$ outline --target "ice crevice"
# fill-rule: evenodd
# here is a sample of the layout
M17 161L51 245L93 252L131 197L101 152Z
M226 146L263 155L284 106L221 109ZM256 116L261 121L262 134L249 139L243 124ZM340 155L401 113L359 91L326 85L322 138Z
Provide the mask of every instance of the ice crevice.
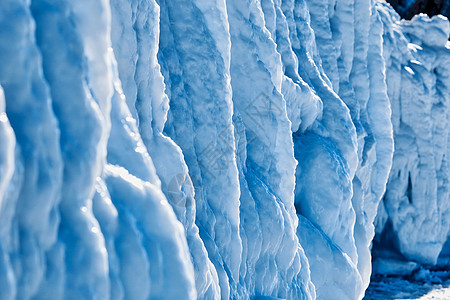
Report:
M375 262L391 252L418 263L432 265L448 263L450 219L449 172L450 27L446 17L419 15L406 22L383 0L181 0L1 0L0 13L0 299L362 299L372 272L372 254Z

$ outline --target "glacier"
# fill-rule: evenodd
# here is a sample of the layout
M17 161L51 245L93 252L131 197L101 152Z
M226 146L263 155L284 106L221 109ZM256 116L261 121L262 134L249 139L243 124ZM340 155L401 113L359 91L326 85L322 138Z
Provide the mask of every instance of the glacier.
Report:
M446 17L419 15L404 21L385 0L81 0L1 0L0 11L0 299L362 299L371 279L373 254L377 272L387 272L383 259L397 256L411 264L444 265L450 261L450 186L449 177L450 25Z
M448 41L450 30L447 19L441 16L437 16L430 19L424 15L415 16L410 22L403 21L399 22L398 16L387 13L386 9L380 8L385 26L384 39L384 55L387 66L386 72L389 96L393 113L392 120L396 140L393 164L388 183L385 198L380 208L378 230L386 229L385 236L391 235L390 231L394 232L396 246L400 252L410 259L429 264L436 264L439 255L448 236L450 211L448 200L449 195L448 184L448 113L450 45ZM387 227L382 225L387 222L391 223Z

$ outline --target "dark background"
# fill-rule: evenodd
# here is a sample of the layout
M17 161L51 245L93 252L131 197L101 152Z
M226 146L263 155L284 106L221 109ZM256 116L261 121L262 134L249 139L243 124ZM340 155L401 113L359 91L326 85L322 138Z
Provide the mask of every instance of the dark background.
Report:
M394 8L398 12L402 18L411 19L415 15L421 13L425 13L431 17L431 16L439 14L445 15L448 18L450 18L450 0L408 0L387 0Z

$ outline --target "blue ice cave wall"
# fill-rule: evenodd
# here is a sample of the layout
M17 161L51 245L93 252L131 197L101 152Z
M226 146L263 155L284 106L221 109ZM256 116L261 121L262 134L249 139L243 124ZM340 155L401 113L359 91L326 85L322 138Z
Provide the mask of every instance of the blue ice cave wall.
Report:
M370 247L375 231L374 222L378 209L377 229L380 233L388 223L398 240L398 250L412 260L434 264L448 235L448 134L449 66L448 20L419 16L410 22L402 21L386 3L368 0L211 0L77 0L2 0L0 6L0 299L229 299L272 297L287 299L361 299L369 282L371 271Z

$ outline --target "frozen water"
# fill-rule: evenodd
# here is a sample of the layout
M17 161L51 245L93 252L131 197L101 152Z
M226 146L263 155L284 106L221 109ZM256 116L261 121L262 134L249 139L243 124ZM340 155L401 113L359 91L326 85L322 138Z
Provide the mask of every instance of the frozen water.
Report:
M450 51L450 44L448 40L450 29L448 20L440 15L430 18L423 14L415 17L410 21L399 21L395 12L385 4L378 4L377 9L382 17L384 29L384 53L389 98L392 106L392 120L395 138L395 149L393 163L383 204L380 208L380 221L377 229L380 235L387 217L392 224L393 237L396 241L398 250L408 258L422 263L435 264L448 235L450 224L450 211L448 174L449 166L448 157L449 153L448 140L449 135L448 118Z
M384 260L375 271L416 272L420 262L445 265L449 257L448 116L450 52L448 19L420 15L405 22L382 0L79 0L1 0L0 5L0 299L362 299L372 273L371 245L375 232L375 216L380 242L392 238L384 247L416 262L406 264Z

